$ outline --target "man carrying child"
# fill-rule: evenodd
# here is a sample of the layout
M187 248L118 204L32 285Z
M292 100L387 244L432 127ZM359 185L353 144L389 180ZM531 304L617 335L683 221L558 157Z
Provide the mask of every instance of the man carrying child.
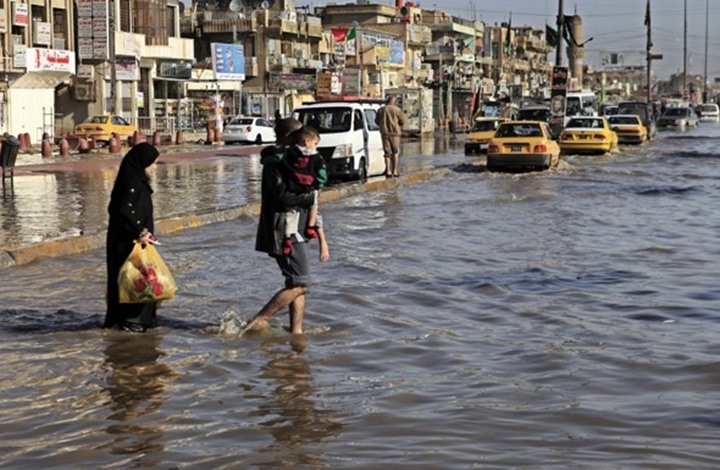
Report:
M243 332L260 330L268 327L268 320L278 311L289 305L291 334L302 334L307 287L309 283L309 256L306 243L308 239L318 238L320 245L320 261L329 260L329 248L317 209L318 189L328 180L322 159L315 151L320 137L314 129L302 127L300 122L292 118L280 120L276 126L277 145L264 149L261 154L261 162L263 166L261 189L262 193L261 210L256 241L256 250L275 258L285 278L285 287L276 293L271 299L250 321Z

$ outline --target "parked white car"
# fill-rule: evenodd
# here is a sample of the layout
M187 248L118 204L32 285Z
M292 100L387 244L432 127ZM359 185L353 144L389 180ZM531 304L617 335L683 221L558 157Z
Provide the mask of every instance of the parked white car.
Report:
M237 143L254 143L258 144L269 143L274 143L276 139L274 127L267 119L259 117L233 117L228 123L223 130L222 139L226 144Z
M375 120L378 111L382 104L376 101L327 101L304 104L294 110L293 116L305 125L314 127L321 134L318 150L326 161L330 179L358 179L362 181L371 176L383 174L385 170L385 163L380 132Z

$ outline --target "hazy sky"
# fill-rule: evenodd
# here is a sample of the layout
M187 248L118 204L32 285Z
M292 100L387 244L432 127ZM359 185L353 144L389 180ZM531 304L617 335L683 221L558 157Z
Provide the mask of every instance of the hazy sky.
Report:
M600 65L600 57L611 52L617 52L627 57L626 63L633 60L644 62L646 42L646 30L644 23L646 0L564 0L565 14L571 15L576 11L583 19L584 39L593 38L586 46L585 63ZM684 5L687 1L687 73L703 75L705 64L706 0L651 0L653 52L663 54L663 60L653 62L653 71L662 79L675 72L683 72L684 28ZM443 10L460 17L482 20L489 24L506 21L512 11L512 26L529 25L540 29L547 23L555 27L559 0L420 0L416 1L422 8ZM709 0L709 19L708 78L711 82L716 77L720 77L720 0ZM295 0L297 6L303 5L318 6L331 3L318 0ZM394 1L371 1L370 2L395 5ZM336 4L355 3L347 0L334 0ZM564 56L563 63L567 66L567 60Z

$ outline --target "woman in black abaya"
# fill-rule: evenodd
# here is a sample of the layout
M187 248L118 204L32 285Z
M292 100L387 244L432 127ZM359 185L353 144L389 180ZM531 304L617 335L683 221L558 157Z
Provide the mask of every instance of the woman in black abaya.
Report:
M119 304L118 277L121 267L133 249L134 241L138 240L142 243L149 243L153 240L154 222L153 216L152 189L150 185L150 179L156 168L159 152L153 145L143 142L132 147L122 160L111 195L108 211L109 221L106 246L107 264L107 310L104 324L104 328L117 328L140 333L156 326L156 303Z

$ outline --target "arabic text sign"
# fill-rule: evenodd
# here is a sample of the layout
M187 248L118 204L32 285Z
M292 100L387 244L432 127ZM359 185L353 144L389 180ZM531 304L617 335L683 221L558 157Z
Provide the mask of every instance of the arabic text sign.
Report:
M55 71L68 72L74 74L76 70L75 59L75 53L72 51L52 49L34 48L27 48L27 72L38 71Z
M13 15L13 25L20 26L28 26L29 21L28 10L28 6L27 4L15 2L13 5L14 6Z

